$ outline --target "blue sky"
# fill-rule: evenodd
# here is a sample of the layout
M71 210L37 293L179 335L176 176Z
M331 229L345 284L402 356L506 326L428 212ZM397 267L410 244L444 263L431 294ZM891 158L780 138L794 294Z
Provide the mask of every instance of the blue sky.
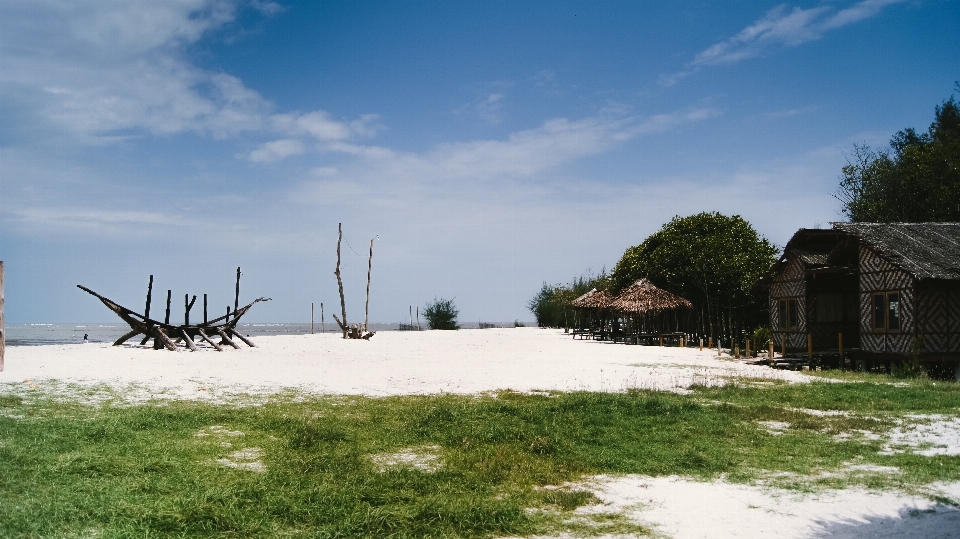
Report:
M6 264L7 322L111 321L113 314L74 287L82 283L132 308L142 305L148 275L155 274L157 290L210 295L212 305L231 304L234 268L243 267L242 298L273 297L250 313L250 321L309 321L309 302L324 303L328 313L338 301L334 270L337 222L344 224L344 277L349 321L362 318L367 247L374 237L371 321L397 321L435 297L455 297L463 321L531 320L525 304L541 285L612 267L621 255L674 216L709 211L741 215L780 246L798 229L839 221L838 174L854 144L885 145L893 133L906 127L925 129L960 77L960 3L954 1L690 2L290 2L206 0L135 1L2 0L0 6L0 257Z

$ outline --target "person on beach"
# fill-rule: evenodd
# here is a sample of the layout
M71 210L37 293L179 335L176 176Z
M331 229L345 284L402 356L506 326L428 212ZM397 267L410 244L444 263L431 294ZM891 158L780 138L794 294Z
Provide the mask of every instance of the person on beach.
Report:
M88 343L88 334L85 333L83 337L83 342L84 344Z

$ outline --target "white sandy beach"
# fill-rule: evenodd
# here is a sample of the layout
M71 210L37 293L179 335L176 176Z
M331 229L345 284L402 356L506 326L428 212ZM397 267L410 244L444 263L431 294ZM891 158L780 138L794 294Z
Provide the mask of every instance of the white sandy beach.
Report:
M781 371L716 358L716 351L620 345L574 340L558 331L530 328L379 333L369 341L345 341L336 334L257 337L257 348L168 352L133 346L116 347L99 344L7 348L6 370L0 373L0 392L78 395L77 387L103 386L133 402L152 398L197 399L228 402L238 394L270 394L290 387L313 394L389 395L451 393L469 394L504 389L520 391L555 390L620 391L631 388L683 391L692 384L716 385L747 376L754 384L774 379L803 384L811 379L799 372ZM606 503L586 509L624 512L672 538L743 537L752 538L861 537L960 538L960 510L915 494L853 490L806 496L761 486L733 485L720 480L707 484L679 478L595 477L584 482ZM919 434L941 441L938 454L960 455L960 420L947 418ZM934 485L929 492L960 501L960 483ZM910 446L905 426L891 435L899 444Z

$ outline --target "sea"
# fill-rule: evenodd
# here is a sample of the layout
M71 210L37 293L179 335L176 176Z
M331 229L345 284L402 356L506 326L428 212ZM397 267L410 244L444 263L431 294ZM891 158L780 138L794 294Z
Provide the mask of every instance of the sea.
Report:
M6 337L5 342L6 346L29 346L83 343L85 335L90 343L111 343L129 331L130 327L121 322L116 323L72 323L50 324L39 323L23 324L5 324ZM268 335L302 335L311 333L311 323L240 323L237 328L244 334L252 337ZM475 322L460 322L462 329L472 329L494 327L514 327L514 322L495 323ZM370 331L399 331L401 323L370 323ZM339 333L338 327L333 323L322 324L314 323L312 331L316 333ZM421 329L428 330L427 322L422 322ZM525 323L529 326L535 324Z

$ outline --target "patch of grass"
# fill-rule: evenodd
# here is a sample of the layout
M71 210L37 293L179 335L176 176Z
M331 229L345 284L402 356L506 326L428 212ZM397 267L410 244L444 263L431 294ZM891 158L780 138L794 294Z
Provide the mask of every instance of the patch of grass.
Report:
M622 515L577 510L597 503L596 496L575 484L586 475L632 473L758 481L804 490L862 485L869 488L919 488L934 481L960 480L960 457L925 457L909 453L881 456L881 440L834 440L834 434L857 431L886 432L898 417L911 413L957 414L960 409L959 385L918 380L899 385L861 380L790 385L697 387L690 396L656 392L523 394L507 391L478 396L312 397L287 392L248 406L169 401L120 406L84 404L33 394L30 399L0 395L0 517L0 536L199 537L307 536L312 537L485 537L558 532L587 536L608 533L649 533ZM417 451L429 451L430 466L419 467L374 455L398 455L414 459ZM759 421L779 421L790 426L770 433ZM803 410L843 410L843 415L814 415Z

